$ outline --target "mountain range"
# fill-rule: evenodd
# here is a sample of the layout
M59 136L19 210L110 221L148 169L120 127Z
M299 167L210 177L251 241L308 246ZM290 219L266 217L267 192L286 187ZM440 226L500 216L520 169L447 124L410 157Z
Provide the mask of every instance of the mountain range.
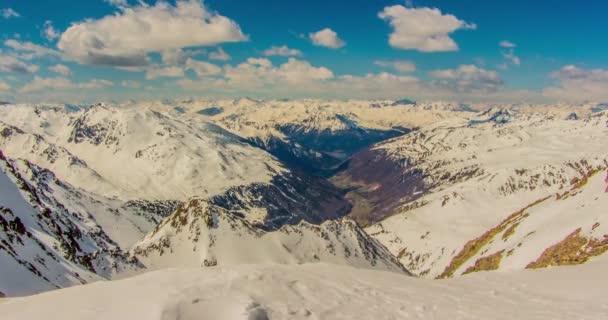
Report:
M465 105L445 102L292 100L260 101L245 98L234 100L200 100L144 102L120 104L103 103L87 106L49 104L31 105L2 104L0 111L0 296L23 296L76 285L137 276L116 286L157 276L182 279L165 269L202 269L221 280L217 270L250 270L278 275L282 270L341 273L341 268L370 269L375 271L344 271L351 276L366 279L374 272L386 272L405 278L452 278L482 271L502 273L592 262L608 250L608 143L608 112L595 106Z

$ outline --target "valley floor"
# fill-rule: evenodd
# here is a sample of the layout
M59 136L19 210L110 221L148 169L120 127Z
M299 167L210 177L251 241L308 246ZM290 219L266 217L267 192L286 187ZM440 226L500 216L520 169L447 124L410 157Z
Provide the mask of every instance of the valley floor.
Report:
M7 299L0 304L1 319L63 319L157 319L164 320L183 319L428 319L608 319L608 304L605 293L608 281L605 275L608 259L602 258L582 266L553 268L541 271L530 271L481 273L449 280L428 280L409 277L395 273L365 270L325 264L289 265L242 265L234 267L195 269L172 269L148 273L120 281L102 282L59 290L29 297Z

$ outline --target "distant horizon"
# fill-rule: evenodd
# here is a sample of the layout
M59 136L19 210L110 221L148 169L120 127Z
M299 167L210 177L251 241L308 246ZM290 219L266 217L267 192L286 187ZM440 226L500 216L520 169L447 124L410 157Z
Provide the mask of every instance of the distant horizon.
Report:
M395 102L406 100L413 102L413 105L421 105L438 104L468 106L505 106L509 107L526 106L553 107L561 107L566 106L581 107L592 106L608 108L608 103L599 101L592 101L570 102L565 101L551 102L490 102L446 100L438 99L420 100L405 98L400 99L380 98L371 99L359 98L261 98L247 96L231 97L219 97L203 96L193 97L183 96L185 97L138 99L130 99L120 100L104 99L85 101L38 101L34 102L22 101L14 101L0 100L0 106L5 105L75 105L81 107L89 107L101 104L112 106L113 105L143 104L148 103L158 103L171 106L176 103L219 102L226 102L247 99L260 103L279 102L287 103L290 102L301 102L308 101L345 103L364 102L372 103L377 102Z
M195 96L207 96L225 99L249 96L264 100L292 99L355 100L400 99L405 96L417 101L455 101L461 103L585 103L589 101L608 101L608 49L602 41L608 31L601 16L608 8L606 3L577 6L545 0L480 3L474 0L448 2L436 0L385 0L356 2L340 0L331 2L314 0L299 4L276 0L242 3L214 0L149 0L33 1L4 0L0 6L0 100L22 103L149 100Z

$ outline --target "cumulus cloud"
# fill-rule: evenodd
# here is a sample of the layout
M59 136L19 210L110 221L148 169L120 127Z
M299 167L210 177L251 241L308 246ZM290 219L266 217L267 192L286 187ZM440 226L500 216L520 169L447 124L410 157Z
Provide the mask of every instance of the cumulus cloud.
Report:
M200 61L192 59L188 59L185 64L186 69L193 70L199 77L203 77L217 75L222 73L222 69L214 64L203 61Z
M208 56L210 60L211 59L214 60L227 61L231 59L230 55L227 53L220 47L215 51L210 52Z
M301 51L296 49L292 49L285 45L281 46L273 46L265 50L264 50L263 54L266 56L286 56L284 57L293 56L302 56L302 52Z
M46 78L35 76L33 80L29 83L23 86L19 91L22 93L29 93L51 89L56 90L79 89L92 89L105 87L114 85L111 81L105 80L94 79L84 83L75 83L68 79L62 77L50 78Z
M169 65L181 65L185 64L186 60L192 55L188 52L178 48L173 48L175 49L171 49L163 50L161 53L161 59L164 64Z
M182 68L174 66L170 66L166 67L153 67L147 70L146 73L146 79L151 80L164 77L183 77L184 75L184 71Z
M311 82L327 80L335 76L333 72L325 67L317 67L313 66L308 62L291 58L285 63L277 67L273 66L272 62L267 59L259 59L251 58L235 67L228 67L225 72L225 76L229 84L241 86L262 86L270 84L303 85Z
M608 69L582 69L573 65L567 65L552 73L551 77L557 81L557 85L543 89L543 96L556 100L572 102L593 101L601 102L608 101Z
M0 91L7 91L11 89L11 86L4 82L0 81Z
M39 67L35 65L31 64L27 64L24 62L13 56L7 55L0 55L0 72L17 73L34 73L38 71Z
M505 87L497 72L470 65L464 65L453 69L437 70L430 74L432 80L428 81L407 75L384 72L361 75L337 75L331 70L322 66L316 66L307 61L291 57L284 64L275 64L267 58L249 58L244 62L235 66L225 65L220 74L201 77L197 79L180 79L175 83L190 94L199 94L223 96L249 96L269 98L285 97L296 98L352 98L373 99L410 97L416 99L442 99L466 102L507 102L538 101L541 96L537 93Z
M346 43L338 37L338 34L330 28L326 28L317 32L311 33L310 32L309 37L314 45L317 46L328 47L326 48L336 49L344 47Z
M472 92L476 91L487 92L497 92L503 85L503 81L497 72L483 69L474 65L462 65L457 68L432 71L429 75L437 79L430 84L439 87L451 89L457 92Z
M61 64L56 64L58 65L50 66L48 69L53 72L57 73L64 76L67 76L71 74L71 72L70 68L66 66Z
M60 34L59 33L54 27L51 21L48 20L44 22L43 29L42 31L43 35L47 40L52 41L58 38Z
M394 31L390 34L389 41L390 45L396 48L405 49L412 49L424 52L451 51L457 51L459 48L455 41L450 37L451 32L461 29L475 29L476 25L465 22L450 14L443 14L439 9L423 8L410 8L400 5L386 7L378 16L382 19L389 22Z
M391 68L403 73L412 72L416 70L416 66L413 62L409 61L402 60L390 61L376 60L373 64L386 68Z
M13 9L11 8L5 8L1 10L0 9L0 14L3 18L7 19L20 17L20 14Z
M248 40L236 22L215 12L208 10L200 0L178 0L174 6L164 1L159 1L153 6L149 6L142 3L138 6L130 7L121 7L118 13L95 20L87 20L74 24L61 35L58 45L59 49L72 58L84 64L104 65L128 67L140 66L149 64L148 54L152 52L161 52L166 50L202 46L210 46L222 43L243 41Z

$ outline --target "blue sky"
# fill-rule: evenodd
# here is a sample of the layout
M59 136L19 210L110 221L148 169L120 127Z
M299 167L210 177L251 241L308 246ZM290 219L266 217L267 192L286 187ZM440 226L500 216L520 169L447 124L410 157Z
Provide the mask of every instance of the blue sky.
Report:
M407 97L426 100L446 99L467 102L576 102L608 100L608 26L603 22L608 3L596 0L581 5L563 1L492 1L456 0L450 1L310 0L303 3L275 0L251 1L223 0L171 0L167 2L120 0L28 0L0 0L0 99L20 101L80 101L172 98L195 96L251 96L263 98L392 98Z

